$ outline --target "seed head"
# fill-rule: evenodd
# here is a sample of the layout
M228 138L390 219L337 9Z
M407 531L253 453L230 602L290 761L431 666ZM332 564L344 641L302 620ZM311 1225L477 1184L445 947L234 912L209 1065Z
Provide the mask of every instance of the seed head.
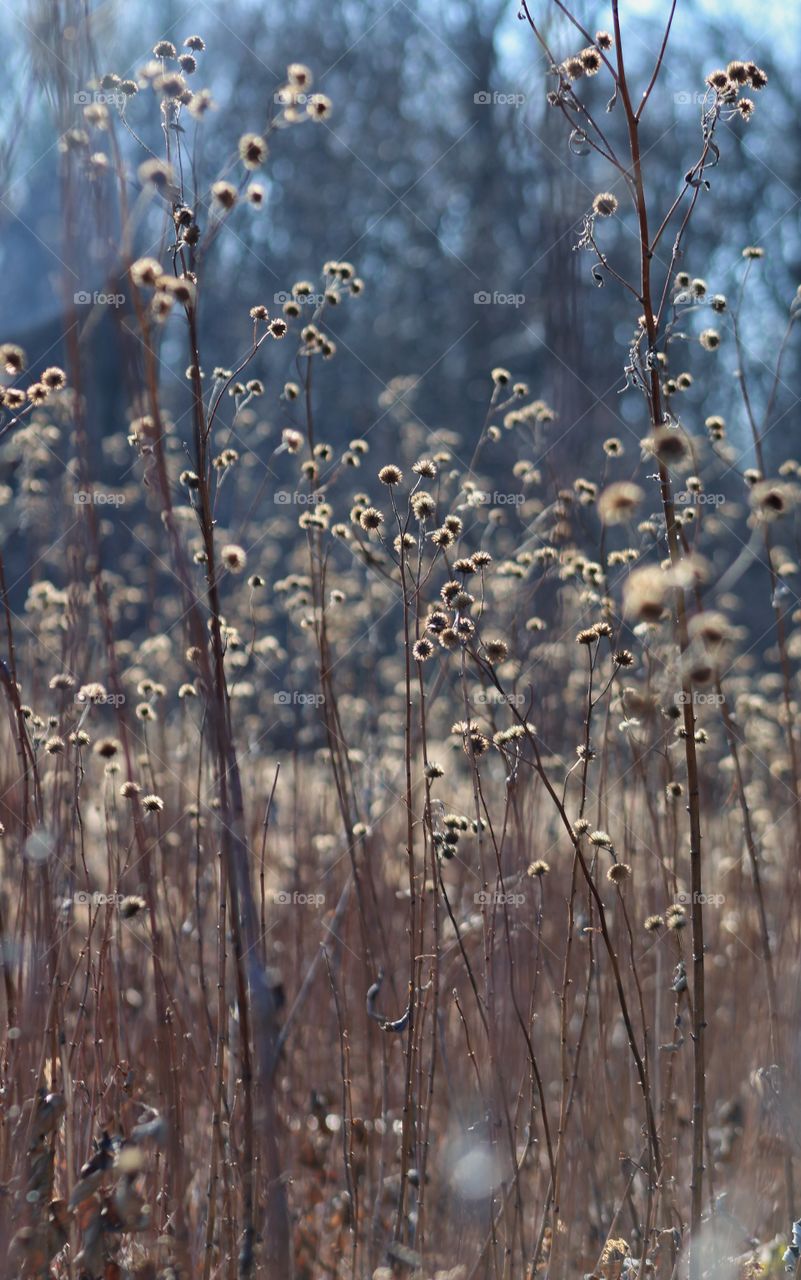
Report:
M415 517L420 523L424 523L435 516L436 512L436 503L433 497L428 493L424 491L420 491L413 496L411 500L411 506Z
M246 169L253 170L260 168L267 158L268 150L267 144L263 137L254 133L246 133L240 138L238 146L240 158Z
M290 85L300 89L309 87L312 83L313 79L313 75L309 67L304 64L296 63L292 63L287 68L287 80Z
M729 77L726 71L722 69L716 69L707 75L705 82L719 94L723 94L731 88Z
M402 480L402 471L396 466L391 464L381 468L378 474L378 478L381 483L390 487L399 484Z
M240 573L244 571L247 561L247 556L245 550L237 544L227 544L222 547L220 555L222 562L231 573Z
M319 93L310 96L306 105L306 110L311 119L317 122L323 122L330 116L333 109L333 105L330 99L325 95Z
M384 521L384 517L380 511L374 507L367 507L359 514L359 524L366 532L377 532L381 527Z
M629 617L635 617L644 622L657 623L662 617L668 597L669 580L662 570L653 566L645 566L631 572L625 584L623 596L624 610Z
M631 876L631 867L625 863L615 863L607 870L607 879L615 885L620 885Z
M615 214L618 208L618 200L611 192L602 192L595 196L593 203L593 210L596 215L602 217L609 217Z
M610 835L604 830L599 829L591 832L588 837L591 844L597 847L605 848L610 850L613 849L613 843Z
M52 366L45 369L40 379L41 383L50 391L57 391L63 389L66 384L66 376L63 370L56 366Z
M749 495L752 509L763 521L773 521L785 516L794 505L792 493L788 485L768 481L760 481L753 486Z
M422 477L432 479L436 477L437 473L437 467L434 461L428 458L421 458L412 465L412 471Z
M484 642L483 647L485 656L490 664L497 665L505 660L508 655L508 645L501 639L495 638Z
M125 896L120 904L120 914L123 919L130 919L134 918L141 912L145 910L147 905L144 899L135 895Z
M222 180L213 184L211 191L212 196L215 202L225 210L229 210L233 208L237 199L237 189L229 182Z
M735 60L729 63L726 69L726 74L731 83L738 85L744 85L748 80L748 70L747 66L744 62Z
M688 447L684 436L677 430L672 428L660 427L654 433L648 442L650 448L659 460L669 466L679 465L687 457Z
M608 526L613 526L625 523L633 518L645 495L639 485L628 481L621 481L612 484L602 491L598 501L598 511L601 521Z
M667 928L672 930L677 931L685 927L687 923L686 913L683 906L676 904L669 907L666 912L665 921Z

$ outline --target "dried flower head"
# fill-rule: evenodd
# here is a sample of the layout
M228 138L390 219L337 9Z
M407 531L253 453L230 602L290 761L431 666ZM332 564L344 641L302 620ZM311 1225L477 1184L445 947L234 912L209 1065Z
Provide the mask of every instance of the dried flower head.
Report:
M484 642L483 646L484 654L490 664L496 665L504 661L508 656L508 646L502 639L494 638Z
M211 189L211 193L214 200L217 204L225 210L229 210L234 207L237 199L237 192L236 188L232 183L222 180L214 183Z
M147 905L144 899L135 895L130 895L123 898L120 904L120 914L123 919L132 919L142 912L146 910Z
M246 133L240 138L238 146L240 158L246 169L254 170L263 166L268 154L268 148L265 139L256 133Z
M244 549L240 545L231 543L223 546L220 553L221 560L229 572L238 574L244 571L247 563L247 555Z
M600 518L604 524L612 526L624 523L632 519L643 500L645 495L640 486L632 482L622 481L611 484L601 492L597 505Z
M614 194L607 192L601 192L594 197L593 204L593 210L596 215L604 218L612 216L617 212L618 206L618 201Z
M366 532L378 532L385 521L383 515L376 507L367 507L360 512L359 517L359 524Z
M625 863L615 863L607 870L607 879L613 884L618 886L625 882L631 875L631 866Z

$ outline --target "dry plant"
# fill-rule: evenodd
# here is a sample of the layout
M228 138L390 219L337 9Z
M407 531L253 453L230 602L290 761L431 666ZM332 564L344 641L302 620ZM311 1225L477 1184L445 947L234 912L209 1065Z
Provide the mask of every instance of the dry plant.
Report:
M631 297L631 339L620 379L641 404L641 430L581 439L580 475L555 464L566 432L540 389L500 367L488 374L486 417L470 429L427 431L413 411L415 380L399 376L382 393L375 427L347 443L326 392L326 362L340 356L332 313L369 302L369 286L349 261L331 259L270 302L232 278L228 307L252 326L245 350L204 351L202 319L208 262L269 206L271 152L333 111L307 66L296 62L216 173L204 173L202 136L213 95L197 84L213 52L198 35L161 41L131 79L105 69L82 5L53 5L53 23L74 22L51 93L58 133L65 283L62 364L48 363L3 334L0 423L6 507L26 533L26 563L14 582L0 556L4 696L0 1244L8 1276L61 1277L477 1278L767 1275L780 1269L780 1238L796 1214L799 798L797 461L767 447L801 302L792 298L765 393L748 348L749 282L764 249L746 247L733 303L691 271L693 212L713 191L728 125L746 126L768 75L748 60L711 71L700 95L700 145L667 209L654 207L641 136L659 102L676 0L649 81L632 85L616 0L608 30L589 33L565 3L522 4L521 19L546 56L549 104L564 117L571 153L600 176L575 248L590 257L592 280ZM98 313L78 295L92 235L104 246L126 423L100 423L94 376ZM729 344L751 438L737 442L716 410Z

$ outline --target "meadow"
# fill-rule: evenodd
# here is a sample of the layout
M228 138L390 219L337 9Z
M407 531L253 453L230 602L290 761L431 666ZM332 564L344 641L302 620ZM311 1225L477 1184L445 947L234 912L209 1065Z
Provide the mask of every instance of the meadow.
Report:
M715 279L692 250L699 207L716 200L725 239L727 147L771 101L770 75L742 49L723 47L696 87L696 151L662 158L673 170L671 199L653 196L641 142L671 63L673 3L647 74L626 61L637 16L604 4L604 27L583 26L584 6L523 1L514 36L528 48L567 163L592 164L594 189L572 242L585 290L616 297L626 320L595 335L618 395L637 408L610 432L564 419L520 352L471 371L484 390L480 411L467 396L436 424L416 412L416 381L402 368L366 409L369 428L351 432L327 379L350 356L337 331L379 286L352 257L330 258L324 233L305 273L267 295L246 271L230 271L223 306L250 338L207 347L205 276L252 219L270 219L273 152L325 126L338 110L304 60L291 63L271 88L268 111L228 137L225 163L206 171L200 139L214 110L200 8L132 70L108 66L87 6L52 0L60 50L49 87L60 220L54 288L63 322L55 345L26 342L24 312L4 314L0 340L0 680L3 706L0 766L0 1252L4 1276L57 1280L291 1280L525 1280L776 1277L798 1264L799 1022L799 469L791 433L801 291L763 308L764 242L735 244L728 276ZM113 263L99 290L82 288L97 243ZM126 410L109 416L95 379L101 364ZM758 329L771 357L752 353Z

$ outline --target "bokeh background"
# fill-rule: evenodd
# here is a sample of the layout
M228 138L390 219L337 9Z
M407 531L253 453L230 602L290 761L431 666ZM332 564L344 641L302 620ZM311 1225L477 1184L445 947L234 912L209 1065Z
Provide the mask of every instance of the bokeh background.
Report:
M620 398L623 359L633 320L628 300L619 290L595 288L588 255L574 251L581 220L600 184L623 194L595 159L569 153L562 120L545 104L544 58L514 3L491 0L296 0L290 7L277 0L178 3L138 1L93 5L95 34L105 69L131 76L151 54L153 30L178 42L196 30L209 46L194 82L210 87L217 105L199 130L198 160L208 173L231 162L231 139L274 114L273 96L291 60L304 60L335 108L319 128L286 131L275 140L266 174L268 205L257 217L246 207L236 210L204 283L203 341L228 363L247 344L250 328L245 308L230 305L234 294L268 302L298 277L315 280L325 258L351 259L366 282L365 303L331 320L343 356L326 369L325 437L337 442L382 427L380 398L398 376L414 380L404 391L410 414L428 428L461 426L486 398L485 372L496 363L508 364L557 409L573 457L588 434L618 429L621 416L637 428L637 398ZM771 76L751 124L735 120L722 128L723 161L694 221L690 253L681 265L726 293L745 243L763 244L767 257L758 288L760 319L744 336L757 361L765 357L799 278L798 192L801 179L795 87L801 20L799 5L684 1L678 7L668 64L643 139L648 179L668 206L698 149L704 74L734 57L756 60ZM59 216L51 85L65 53L48 3L5 0L0 7L0 29L6 68L0 93L6 124L0 136L0 260L4 311L31 355L57 343L64 324L59 288ZM632 73L647 81L669 7L666 0L626 3ZM109 424L126 412L111 335L106 360L96 366ZM115 247L96 241L81 288L91 291L114 286ZM559 57L573 51L577 42L553 5L534 6ZM635 240L623 217L605 231L608 250L619 263L634 264ZM134 101L128 113L133 128L158 152L158 125L144 101ZM609 20L606 5L577 6L589 30ZM181 371L184 355L166 335L163 358ZM620 344L620 367L611 366L606 338L611 328ZM603 115L606 92L600 78L589 89ZM149 223L142 220L139 248L148 248ZM99 326L98 341L114 326L108 316ZM735 412L729 438L739 438Z

